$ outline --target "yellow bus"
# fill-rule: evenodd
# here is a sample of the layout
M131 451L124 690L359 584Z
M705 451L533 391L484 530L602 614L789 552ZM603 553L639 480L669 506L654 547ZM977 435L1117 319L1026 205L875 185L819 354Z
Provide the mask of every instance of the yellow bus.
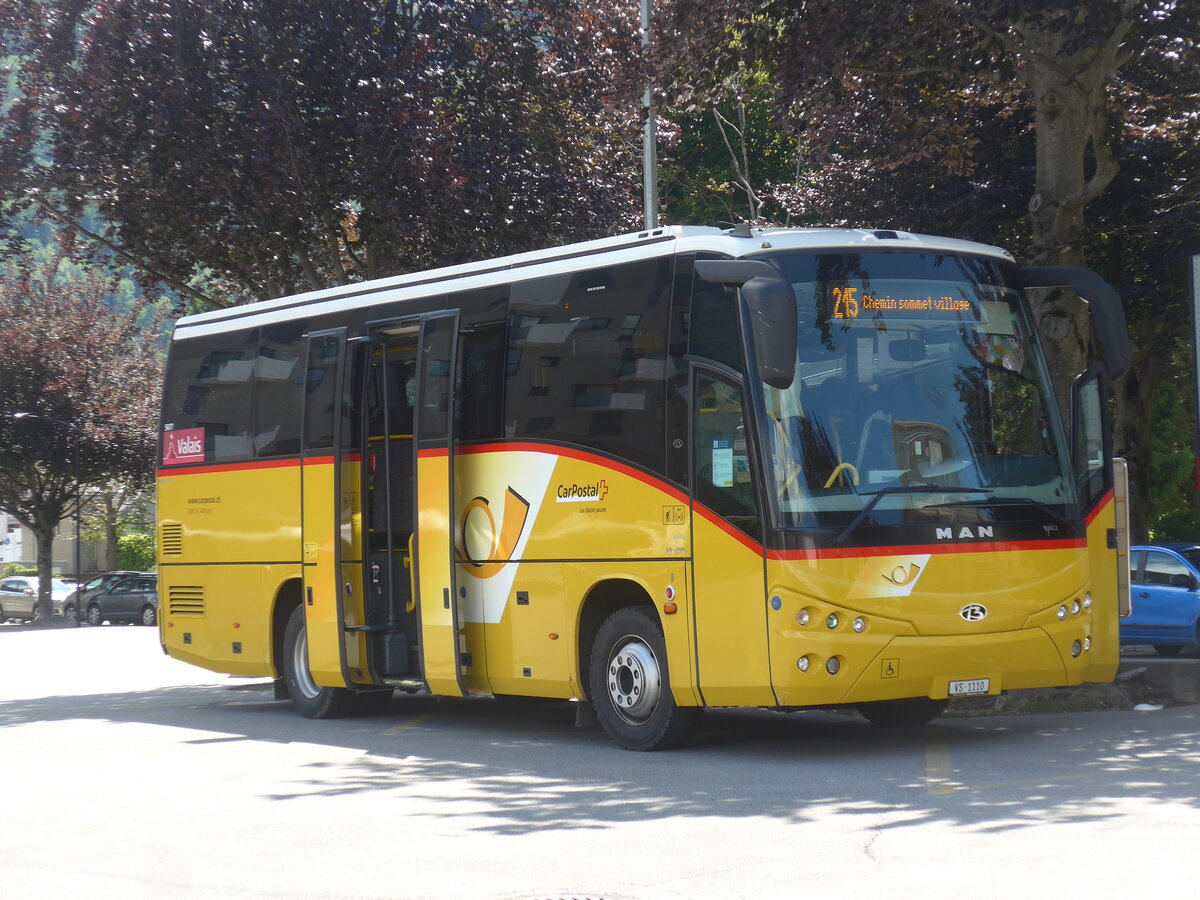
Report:
M855 707L876 724L924 724L955 698L1113 678L1118 660L1117 613L1128 590L1122 492L1111 461L1103 375L1118 376L1130 363L1120 302L1110 287L1083 268L1022 269L1000 248L896 231L671 227L183 317L169 349L158 473L160 636L167 654L222 673L275 678L276 694L313 718L379 711L397 689L445 695L519 695L589 702L606 734L621 747L648 751L680 743L703 707ZM1071 289L1089 302L1104 361L1057 391L1051 383L1025 295L1029 288Z

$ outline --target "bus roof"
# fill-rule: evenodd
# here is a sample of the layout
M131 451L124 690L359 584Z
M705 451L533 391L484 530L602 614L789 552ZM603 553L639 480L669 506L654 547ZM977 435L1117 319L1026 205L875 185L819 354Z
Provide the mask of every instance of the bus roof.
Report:
M697 226L667 226L661 228L561 246L503 257L351 284L182 317L176 324L175 340L290 320L300 315L313 315L420 297L435 293L468 290L511 281L573 271L583 268L579 260L593 256L597 266L686 252L713 252L737 258L769 251L819 249L837 250L906 249L989 256L1012 260L1004 249L970 241L890 230L814 228L762 228L742 226L728 230Z

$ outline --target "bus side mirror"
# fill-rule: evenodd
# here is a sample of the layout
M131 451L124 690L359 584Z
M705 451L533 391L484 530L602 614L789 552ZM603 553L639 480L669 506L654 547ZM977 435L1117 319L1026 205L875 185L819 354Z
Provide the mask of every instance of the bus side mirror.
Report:
M1018 270L1022 288L1069 287L1082 299L1088 302L1108 377L1116 380L1131 368L1132 357L1123 308L1117 291L1090 269L1072 266L1051 266L1047 267L1028 267Z
M694 264L697 277L716 283L734 285L740 288L740 295L749 316L751 335L758 374L763 382L778 389L789 388L794 380L797 346L797 310L794 290L779 270L765 262L754 260L699 260Z

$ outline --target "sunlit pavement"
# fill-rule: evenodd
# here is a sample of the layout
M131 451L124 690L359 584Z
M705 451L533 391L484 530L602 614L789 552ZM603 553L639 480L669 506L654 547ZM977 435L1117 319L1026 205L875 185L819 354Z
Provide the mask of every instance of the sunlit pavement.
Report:
M264 679L234 679L179 663L161 654L156 629L133 626L45 630L0 626L0 836L0 897L367 897L500 900L564 897L655 900L845 896L901 898L1132 897L1179 888L1178 842L1200 831L1200 708L946 719L926 728L887 733L849 714L715 711L690 746L672 753L640 754L617 750L597 732L576 730L570 703L398 696L386 714L368 719L310 722L272 700Z

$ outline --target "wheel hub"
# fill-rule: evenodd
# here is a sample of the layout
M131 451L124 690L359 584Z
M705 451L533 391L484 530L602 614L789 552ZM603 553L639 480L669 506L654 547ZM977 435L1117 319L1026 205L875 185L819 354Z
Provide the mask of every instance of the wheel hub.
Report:
M309 671L307 652L307 639L306 632L302 631L294 644L293 657L293 670L297 687L303 695L309 699L315 699L319 694L319 689L316 685Z
M651 716L658 705L661 694L661 673L656 657L649 646L637 638L630 636L619 642L617 648L610 658L607 681L610 698L615 709L623 720L631 724L639 724Z

